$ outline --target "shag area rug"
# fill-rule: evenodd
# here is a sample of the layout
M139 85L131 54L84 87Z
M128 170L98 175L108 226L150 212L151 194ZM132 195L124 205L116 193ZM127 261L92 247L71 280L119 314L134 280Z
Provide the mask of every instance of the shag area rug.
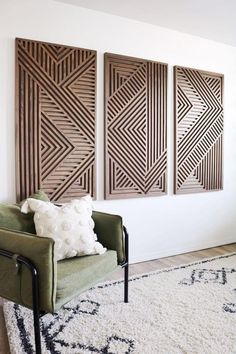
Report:
M93 353L116 354L154 354L236 354L236 253L218 257L134 277L130 279L129 304L123 303L123 281L108 282L91 289L64 306L58 313L45 315L41 321L43 354L89 354ZM32 312L8 301L4 306L4 312L11 351L12 354L34 354L34 345Z

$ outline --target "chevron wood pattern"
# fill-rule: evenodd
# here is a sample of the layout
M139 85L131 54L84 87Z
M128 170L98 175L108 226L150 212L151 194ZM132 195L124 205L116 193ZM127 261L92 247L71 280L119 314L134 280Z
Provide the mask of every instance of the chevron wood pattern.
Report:
M167 101L167 64L155 62L124 56L106 53L105 58L105 162L105 199L127 198L157 195L162 195L166 193L167 155L167 136L166 123Z
M95 167L95 154L96 64L96 51L23 39L16 39L16 159L17 181L17 199L21 200L27 197L39 188L43 190L55 201L66 201L89 193L96 198Z
M219 190L223 188L222 170L223 150L223 75L204 71L181 67L175 67L174 71L175 91L175 194L201 192Z

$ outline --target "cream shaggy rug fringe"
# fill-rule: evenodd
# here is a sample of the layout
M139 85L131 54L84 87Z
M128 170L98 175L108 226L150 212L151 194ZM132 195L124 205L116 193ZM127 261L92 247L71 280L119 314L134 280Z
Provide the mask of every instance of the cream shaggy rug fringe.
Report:
M231 254L185 265L158 271L154 273L137 276L130 279L129 290L129 304L123 304L123 281L117 281L104 283L88 291L64 306L58 313L45 315L41 321L43 354L91 354L95 353L104 354L220 354L236 354L236 254ZM4 311L10 346L12 354L34 354L34 345L32 312L20 306L7 302L4 306Z

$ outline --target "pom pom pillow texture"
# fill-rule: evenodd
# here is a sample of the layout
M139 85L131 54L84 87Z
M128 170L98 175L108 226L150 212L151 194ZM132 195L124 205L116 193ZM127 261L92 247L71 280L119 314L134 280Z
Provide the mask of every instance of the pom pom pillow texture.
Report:
M107 250L97 241L97 237L93 230L94 226L94 222L92 218L92 200L90 196L86 196L72 201L61 206L57 206L52 203L29 198L24 203L21 208L21 212L26 214L31 211L35 212L34 217L34 221L37 235L43 237L49 237L54 239L55 243L55 254L58 261L69 257L97 254L102 254Z

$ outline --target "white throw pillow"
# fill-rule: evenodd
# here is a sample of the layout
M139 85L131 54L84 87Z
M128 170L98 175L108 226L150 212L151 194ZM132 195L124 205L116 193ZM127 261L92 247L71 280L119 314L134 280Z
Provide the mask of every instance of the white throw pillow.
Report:
M74 200L61 206L57 206L52 203L30 198L27 199L21 208L21 213L27 213L31 211L35 212L34 217L34 221L37 235L43 237L49 237L55 239L55 254L57 260L78 256L97 254L103 254L106 250L101 243L97 242L97 237L93 230L94 226L94 222L92 218L92 200L90 196L87 196L82 198Z

